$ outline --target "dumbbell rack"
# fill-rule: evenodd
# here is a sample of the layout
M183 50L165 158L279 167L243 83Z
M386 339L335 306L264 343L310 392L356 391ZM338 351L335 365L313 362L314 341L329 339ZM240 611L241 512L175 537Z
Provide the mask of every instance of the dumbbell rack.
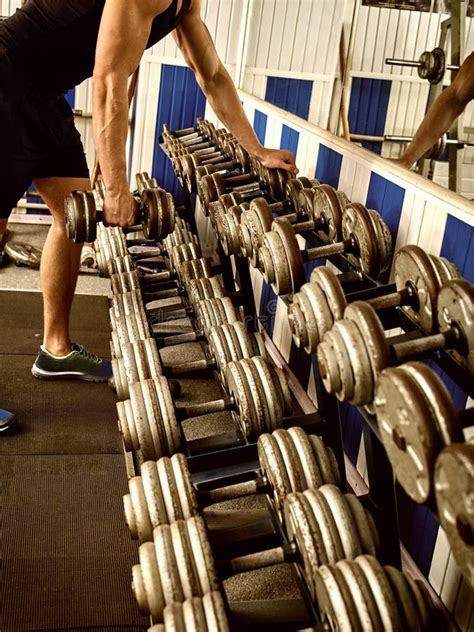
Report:
M401 555L394 473L379 434L375 418L364 409L358 407L363 423L363 434L367 463L368 493L361 499L371 509L380 537L379 560L384 563L401 568ZM235 481L236 468L241 470L242 480L247 480L250 473L258 468L255 446L249 443L210 454L196 454L188 458L195 485L204 488L207 482L218 479L224 485L228 475ZM327 446L332 448L337 458L341 473L342 490L346 487L340 404L335 395L331 395L326 392L319 373L315 371L315 387L319 412L292 421L303 426L312 426L311 430L322 436ZM343 255L335 255L327 258L343 273L340 277L348 303L358 300L364 300L396 290L395 284L388 284L388 272L379 281L375 281L354 268ZM225 287L228 292L238 291L238 287L252 287L248 260L241 256L235 256L232 263L231 257L226 255L219 241L217 251ZM436 353L436 362L462 388L472 396L474 388L465 372L457 366L447 353ZM409 339L415 327L403 314L402 310L387 310L379 314L386 329L401 328L404 332L398 339ZM257 328L259 317L253 293L249 291L245 308L246 320ZM194 213L194 198L181 181L187 217L192 217ZM314 231L300 234L311 247L323 245Z

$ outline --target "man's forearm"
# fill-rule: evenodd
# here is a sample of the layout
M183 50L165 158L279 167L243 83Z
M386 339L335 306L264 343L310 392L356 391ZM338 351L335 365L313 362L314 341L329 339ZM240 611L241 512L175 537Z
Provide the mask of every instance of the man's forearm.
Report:
M448 88L437 98L428 112L410 144L408 146L401 159L407 166L411 166L422 157L424 153L434 146L438 140L451 126L455 120L462 112L464 108L464 104L459 101L453 91Z
M97 156L101 171L108 193L118 195L129 189L126 172L126 154L125 149L128 130L128 111L127 82L126 78L110 76L103 78L94 78L93 85L93 109L94 113L93 122L94 138Z
M236 89L232 80L226 70L222 67L211 82L203 82L198 80L211 106L219 119L223 124L238 140L247 151L259 158L262 154L263 148L246 116Z

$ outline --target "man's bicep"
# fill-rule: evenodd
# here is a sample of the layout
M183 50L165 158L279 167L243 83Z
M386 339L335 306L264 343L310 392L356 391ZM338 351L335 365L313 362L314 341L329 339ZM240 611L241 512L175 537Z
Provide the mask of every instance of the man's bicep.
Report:
M175 41L183 55L184 58L189 67L196 73L198 77L204 81L212 79L218 70L221 64L215 45L207 28L197 12L193 12L185 17L185 18L173 34Z
M139 2L127 0L107 0L103 12L99 32L96 50L94 75L107 74L111 72L118 73L123 73L127 76L133 72L137 66L143 53L149 37L153 16L146 13L141 7Z

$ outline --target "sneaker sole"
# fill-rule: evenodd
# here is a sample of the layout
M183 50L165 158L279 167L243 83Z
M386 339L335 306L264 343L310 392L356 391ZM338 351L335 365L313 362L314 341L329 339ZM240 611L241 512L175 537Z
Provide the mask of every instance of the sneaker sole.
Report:
M76 379L84 381L95 382L97 383L106 382L111 378L109 377L104 377L94 376L78 372L48 372L41 369L33 365L31 371L33 376L38 379L49 380L55 380Z

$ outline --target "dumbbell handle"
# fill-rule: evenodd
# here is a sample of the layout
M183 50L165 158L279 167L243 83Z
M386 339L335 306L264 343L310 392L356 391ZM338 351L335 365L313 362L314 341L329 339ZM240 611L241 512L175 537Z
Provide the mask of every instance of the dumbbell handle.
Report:
M347 240L301 251L302 258L304 263L321 258L325 258L334 255L354 252L357 248L357 243L352 239Z
M235 401L233 397L228 397L208 402L182 407L176 407L175 410L176 418L181 421L191 418L224 411L229 410L235 410Z
M251 480L209 490L202 491L198 490L198 497L201 505L205 506L216 503L247 496L262 493L272 493L273 491L266 476L260 476Z
M458 327L454 325L445 332L441 333L409 340L403 342L395 343L390 347L395 363L399 364L405 361L425 356L427 354L446 349L462 349L464 341L463 337Z
M282 563L293 563L299 561L299 554L296 545L293 541L282 546L251 554L234 558L229 561L228 570L231 572L228 574L236 574L276 565Z
M217 366L216 361L212 359L203 358L198 360L185 362L179 364L167 365L162 367L165 371L165 375L177 376L195 372L205 371L210 368L214 368Z
M397 292L372 298L365 301L368 303L377 311L390 308L409 305L415 308L418 303L418 296L416 290L410 286L406 286Z
M406 67L410 67L417 68L423 66L422 62L413 60L409 60L390 58L385 58L385 64L390 65L394 65ZM459 70L459 66L455 65L446 65L445 69L449 71L455 71Z

